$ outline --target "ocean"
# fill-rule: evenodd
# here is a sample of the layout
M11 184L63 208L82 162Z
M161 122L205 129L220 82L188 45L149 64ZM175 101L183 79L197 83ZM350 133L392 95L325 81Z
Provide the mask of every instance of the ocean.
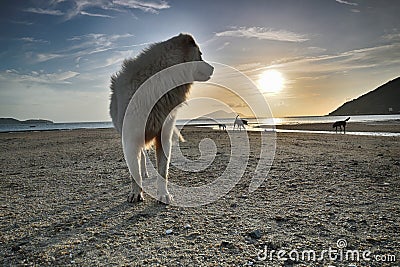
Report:
M68 123L60 123L46 124L42 123L24 124L0 124L0 132L18 132L37 131L41 131L64 130L87 129L93 129L112 128L113 126L112 122L72 122Z
M41 131L64 130L87 129L102 129L113 128L112 122L69 122L67 123L62 123L44 124L40 123L26 124L4 124L0 125L0 132L14 132ZM274 125L312 124L319 123L332 123L335 121L344 119L348 116L304 116L300 117L265 118L257 119L247 119L249 124L248 130L260 130L259 126ZM229 119L217 119L213 120L209 119L181 120L177 120L177 126L190 125L204 127L217 127L218 124L226 124L228 127L233 125L234 118ZM371 123L375 122L396 121L400 122L400 115L361 115L357 116L351 115L351 122L367 122ZM382 133L360 132L348 132L348 134L369 135L392 136L400 136L400 133ZM317 131L285 130L276 129L277 132L312 132L316 133ZM332 133L323 131L322 133Z
M332 123L339 120L343 120L347 118L347 117L351 117L351 122L378 122L391 121L395 120L400 122L400 115L351 115L347 116L309 116L291 117L271 118L251 119L243 118L248 120L249 125L254 126L252 127L267 125L283 125L304 124L327 123ZM176 125L181 125L185 124L192 125L209 125L212 119L207 120L205 119L197 119L193 120L178 120ZM215 124L219 123L229 125L233 125L234 118L230 119L217 119L211 123Z

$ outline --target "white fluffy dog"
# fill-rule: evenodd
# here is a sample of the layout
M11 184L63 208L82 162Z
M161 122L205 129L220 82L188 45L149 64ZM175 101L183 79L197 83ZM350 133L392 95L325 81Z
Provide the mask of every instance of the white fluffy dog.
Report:
M152 76L170 67L187 62L199 62L201 66L187 71L181 68L181 73L175 75L188 76L189 81L207 81L213 73L213 67L202 60L201 53L192 36L185 34L181 34L166 41L154 44L133 59L125 60L121 71L111 77L111 94L110 113L114 125L121 135L123 131L123 126L125 122L124 131L124 138L128 140L124 145L126 159L132 175L132 189L128 197L128 202L134 202L143 201L142 178L147 176L144 150L146 146L154 144L156 149L157 167L160 175L157 179L157 197L159 201L168 204L172 200L167 188L167 179L171 148L171 138L175 128L176 108L186 100L192 83L186 83L175 87L171 90L164 88L162 83L151 85L162 92L161 98L155 97L153 92L138 90ZM136 92L135 99L127 111L129 102ZM124 121L125 112L128 116Z

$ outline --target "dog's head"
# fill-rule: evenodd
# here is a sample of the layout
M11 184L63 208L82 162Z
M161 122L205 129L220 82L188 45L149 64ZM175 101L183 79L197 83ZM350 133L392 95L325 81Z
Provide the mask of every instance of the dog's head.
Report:
M169 41L173 43L178 51L180 55L178 63L193 62L195 61L200 63L195 65L196 69L192 72L194 81L205 81L209 80L212 74L213 74L214 68L209 64L202 59L202 54L199 47L192 36L188 34L181 34L170 39Z

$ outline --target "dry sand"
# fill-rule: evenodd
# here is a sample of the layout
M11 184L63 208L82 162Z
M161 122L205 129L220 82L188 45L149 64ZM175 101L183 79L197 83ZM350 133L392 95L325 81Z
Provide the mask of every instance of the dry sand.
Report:
M125 201L129 190L128 170L124 161L120 139L113 129L0 134L1 155L0 240L0 256L3 266L33 265L38 266L70 265L75 266L262 266L332 266L348 266L351 262L358 266L398 266L400 262L400 158L400 138L323 134L278 133L276 155L272 168L262 186L252 194L248 194L248 185L257 162L259 133L249 133L251 144L250 162L242 179L226 196L209 205L193 208L163 206L148 196L143 204L131 205ZM211 181L223 172L229 159L229 141L225 132L205 129L184 128L183 134L188 142L181 144L183 153L190 158L199 157L198 142L207 136L216 142L218 149L216 160L207 170L196 173L186 173L171 166L171 180L182 185L197 185ZM272 260L258 261L257 252L267 246L269 250L314 250L318 253L331 247L336 248L337 239L346 239L348 250L371 251L371 261L330 261L326 255L323 261L295 260L278 260L276 253ZM396 262L384 263L373 260L376 255L396 256Z

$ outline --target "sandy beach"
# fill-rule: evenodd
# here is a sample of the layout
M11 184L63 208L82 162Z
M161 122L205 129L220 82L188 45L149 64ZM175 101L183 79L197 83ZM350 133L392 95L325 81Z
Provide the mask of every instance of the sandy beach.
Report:
M277 133L275 160L262 186L250 195L248 188L258 157L257 146L260 136L260 132L249 132L251 150L249 162L242 178L230 192L215 202L204 206L189 208L161 205L147 195L143 203L132 205L126 202L130 182L129 175L123 156L120 138L114 129L86 130L10 133L0 133L1 156L0 237L0 257L3 266L265 266L386 266L400 266L400 158L400 138L335 134ZM223 172L229 160L229 140L227 132L191 127L182 129L186 142L180 145L183 154L191 159L199 158L198 143L204 138L213 139L218 150L215 160L206 170L190 174L171 165L170 180L178 184L192 186L210 182ZM338 249L338 239L342 250L371 251L366 259L331 259L326 255L322 257L321 252L330 248ZM299 251L314 250L321 259L301 259L287 253L279 259L276 253L269 257L271 250ZM354 131L356 125L350 124L347 131ZM366 130L365 125L356 126Z
M365 123L357 122L348 122L346 128L346 132L381 132L396 133L400 133L400 122L396 120L388 120L390 121L385 121L363 122ZM333 132L336 130L332 127L332 123L311 123L309 124L302 124L280 125L275 126L277 129L292 130L297 130L318 131L329 131ZM339 127L337 131L340 131Z

